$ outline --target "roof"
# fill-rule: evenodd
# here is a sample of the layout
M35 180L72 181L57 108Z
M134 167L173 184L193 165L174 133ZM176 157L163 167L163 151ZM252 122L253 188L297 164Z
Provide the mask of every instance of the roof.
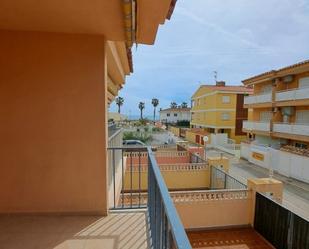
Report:
M181 112L190 112L191 108L166 108L168 109L164 109L160 110L160 112L164 111L168 111Z
M296 69L305 66L309 66L309 60L307 60L294 64L274 70L268 71L258 75L252 77L244 80L242 82L245 84L249 84L254 82L255 81L263 79L269 77L275 77L278 73L281 74L285 72L289 73L290 69Z
M201 85L201 87L205 87L210 88L213 90L218 91L237 92L251 93L252 92L253 94L253 90L254 89L243 86L234 86L232 85L228 86L224 86L208 85Z

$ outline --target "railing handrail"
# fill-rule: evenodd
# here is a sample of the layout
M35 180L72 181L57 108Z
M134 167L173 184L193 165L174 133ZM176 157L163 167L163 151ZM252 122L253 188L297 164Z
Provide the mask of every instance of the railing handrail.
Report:
M148 151L150 163L161 195L162 201L165 211L165 213L170 224L170 227L175 244L178 249L188 249L192 248L189 241L186 233L178 215L177 211L171 198L167 187L163 179L162 175L158 166L154 155L150 147L148 147Z
M270 124L270 121L260 121L262 120L257 121L253 121L249 120L251 121L247 120L244 120L243 123L261 123Z
M214 193L231 192L247 192L250 190L248 189L213 189L211 190L193 190L177 191L172 191L171 194L189 194L197 194L210 193Z
M309 126L309 124L307 123L289 123L279 122L275 122L272 124L276 124L291 125L300 125Z
M271 94L271 92L267 93L260 93L247 96L244 97L247 98L247 99L251 97L262 96L272 95Z
M277 91L274 93L280 93L292 91L300 90L305 89L309 89L309 86L305 87L300 88L300 87L296 88L286 89Z

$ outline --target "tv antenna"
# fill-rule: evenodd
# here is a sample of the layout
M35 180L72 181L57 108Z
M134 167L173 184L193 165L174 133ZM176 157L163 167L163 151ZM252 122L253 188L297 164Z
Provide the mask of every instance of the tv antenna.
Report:
M217 83L217 75L218 75L217 71L214 71L214 75L215 83Z

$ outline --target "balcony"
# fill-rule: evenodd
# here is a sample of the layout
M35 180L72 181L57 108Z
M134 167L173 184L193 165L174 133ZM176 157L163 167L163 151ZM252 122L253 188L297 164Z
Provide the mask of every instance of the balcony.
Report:
M0 237L2 248L46 248L55 249L76 248L95 249L99 248L114 249L164 249L181 249L217 247L222 248L228 247L235 248L254 248L258 249L273 248L269 243L273 237L265 239L257 234L253 220L258 214L254 210L255 196L253 191L221 169L216 167L187 151L180 151L172 147L160 148L114 147L108 149L112 180L110 184L114 198L110 199L111 207L108 216L87 215L25 216L0 216ZM188 177L201 174L207 184L207 189L201 190L170 190L167 188L183 175L182 183L194 181ZM274 203L268 203L261 205L262 214ZM264 221L259 223L259 232L267 235L263 225ZM298 241L302 241L308 235L304 234ZM191 232L197 228L199 232ZM279 190L274 196L280 195ZM265 181L262 188L265 189ZM160 159L161 163L157 164Z
M260 104L271 103L272 101L272 93L265 93L267 94L262 94L258 95L248 96L244 98L244 105L255 105Z
M264 121L244 121L243 124L243 129L247 131L257 131L266 132L270 132L270 122Z
M276 93L276 97L275 98L277 102L286 101L292 101L309 99L309 88L295 88L297 89L292 89L288 90L280 91Z
M299 124L295 123L291 124L285 123L274 123L273 128L273 132L283 133L288 134L294 135L309 136L309 125L307 124Z

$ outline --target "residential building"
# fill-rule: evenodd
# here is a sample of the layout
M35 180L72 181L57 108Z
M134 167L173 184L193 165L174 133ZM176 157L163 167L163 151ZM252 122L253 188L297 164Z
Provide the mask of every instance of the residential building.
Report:
M123 121L127 119L129 118L126 115L118 113L119 112L108 112L108 120L115 121Z
M192 128L199 128L203 129L209 133L226 133L230 139L235 140L238 144L246 135L242 130L242 126L243 120L247 120L248 116L248 109L243 107L244 96L252 93L252 89L242 86L229 86L225 85L225 82L217 82L216 85L201 85L193 95L191 99L192 103L191 116L191 122L190 124Z
M160 122L165 123L174 124L178 122L179 121L190 121L191 117L190 110L192 109L188 108L182 108L178 107L180 108L174 108L160 109L159 113L160 117Z
M276 70L263 73L245 80L243 82L245 86L252 86L254 90L254 95L245 97L244 107L253 109L252 115L249 120L244 122L243 131L248 133L255 152L252 157L251 148L247 156L251 161L264 167L272 166L274 170L279 172L284 175L293 177L297 179L309 182L309 169L303 165L308 165L309 161L309 76L309 61L305 61ZM243 146L249 146L247 143Z

